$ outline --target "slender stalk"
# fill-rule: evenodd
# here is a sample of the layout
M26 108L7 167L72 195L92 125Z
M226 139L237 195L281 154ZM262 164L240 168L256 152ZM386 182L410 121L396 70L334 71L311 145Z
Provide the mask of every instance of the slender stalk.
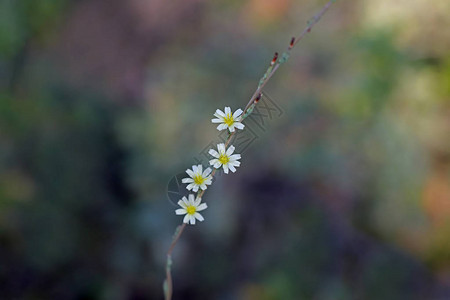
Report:
M324 6L313 18L309 20L306 28L301 32L299 36L292 40L287 50L283 55L284 58L276 61L269 73L259 85L251 97L244 110L243 111L243 116L248 112L250 107L255 107L261 94L262 90L270 79L278 69L288 58L290 52L295 46L306 34L310 32L313 27L321 18L329 8L336 0L329 0ZM167 253L166 272L166 279L164 283L165 300L171 300L173 292L173 286L171 274L171 266L172 262L171 258L171 254L182 233L186 226L186 222L178 226L175 232L174 237ZM237 131L230 133L227 140L225 143L225 149L228 145ZM202 190L197 193L197 197L202 197L206 190ZM213 178L217 170L215 168L211 174Z
M302 31L298 37L296 37L294 43L287 50L289 53L294 46L302 40L305 35L310 32L313 27L321 18L329 8L336 0L330 0L330 1L326 3L324 7L308 22L308 26ZM249 101L244 110L244 114L248 109L253 102L254 100L260 93L266 84L277 70L281 64L279 61L278 61L269 75L262 84L255 91Z
M184 224L178 226L176 230L171 244L167 253L166 270L166 279L164 283L164 288L165 298L166 300L170 300L172 297L173 290L173 286L171 272L171 266L172 262L171 255L174 248L182 233L186 226L186 223L182 223Z

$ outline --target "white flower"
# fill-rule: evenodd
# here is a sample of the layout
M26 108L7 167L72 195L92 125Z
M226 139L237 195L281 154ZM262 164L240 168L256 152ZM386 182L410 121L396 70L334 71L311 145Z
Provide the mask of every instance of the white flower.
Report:
M211 166L212 165L217 169L223 166L224 173L228 174L228 170L234 172L236 171L235 167L239 167L240 165L239 159L241 158L241 154L233 154L235 147L231 145L226 151L225 149L225 145L222 143L217 145L218 152L213 149L209 149L209 154L216 158L209 161Z
M204 219L202 215L197 212L207 209L207 204L203 203L200 204L201 200L202 199L197 197L195 200L193 193L188 195L189 200L185 197L178 201L178 205L182 207L182 208L176 210L175 212L177 215L181 215L185 214L185 216L183 220L183 223L189 223L190 221L190 224L195 225L196 219L200 221L203 221Z
M197 192L200 187L203 191L204 190L208 189L206 185L211 185L212 181L212 177L210 174L212 170L209 168L203 171L203 169L202 165L193 165L192 170L188 169L187 168L186 173L191 177L189 178L184 178L182 179L182 183L189 183L186 188L189 190L193 190L193 192Z
M234 132L236 127L237 128L242 130L245 126L245 125L240 122L243 111L240 109L236 110L232 115L231 108L226 106L223 113L221 110L217 109L214 115L216 118L211 120L213 124L214 123L222 123L217 126L217 130L221 131L228 128L230 132Z

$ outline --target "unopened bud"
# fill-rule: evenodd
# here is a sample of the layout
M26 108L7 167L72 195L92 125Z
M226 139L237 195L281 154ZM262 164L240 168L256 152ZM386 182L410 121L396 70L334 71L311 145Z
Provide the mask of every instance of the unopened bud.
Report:
M254 102L256 105L259 101L262 95L260 92L256 98L255 98Z
M271 62L271 65L274 65L278 57L278 52L275 52L274 56Z
M292 37L289 47L289 49L292 49L293 45L294 47L295 37Z

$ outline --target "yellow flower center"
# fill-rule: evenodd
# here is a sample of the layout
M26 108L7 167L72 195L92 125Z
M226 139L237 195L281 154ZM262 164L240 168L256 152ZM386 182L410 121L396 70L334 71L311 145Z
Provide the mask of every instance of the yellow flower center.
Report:
M187 214L191 215L195 214L196 210L196 207L192 205L191 205L186 208Z
M205 177L204 179L201 175L197 175L192 179L194 179L194 183L198 185L200 185L205 181Z
M219 159L218 159L220 163L225 164L227 164L229 161L230 160L228 156L223 154L221 155L220 155Z
M231 126L234 122L233 116L231 114L227 114L225 118L224 116L224 122L227 126Z

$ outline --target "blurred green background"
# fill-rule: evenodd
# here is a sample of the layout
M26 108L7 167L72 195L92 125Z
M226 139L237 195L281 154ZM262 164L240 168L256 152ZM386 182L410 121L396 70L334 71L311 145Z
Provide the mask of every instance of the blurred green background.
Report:
M240 1L172 0L1 0L0 13L0 299L162 299L165 256L174 229L181 221L167 195L167 184L172 177L194 164L195 158L218 134L210 120L215 109L229 105L234 109L245 106L275 51L284 51L291 37L298 34L326 1L310 0L250 0ZM243 154L242 165L234 175L221 176L203 197L210 207L204 212L205 222L187 228L174 253L174 299L450 299L450 2L446 0L343 0L336 3L306 38L295 48L288 63L282 66L265 89L284 113L266 122L263 129L247 124L258 136Z

